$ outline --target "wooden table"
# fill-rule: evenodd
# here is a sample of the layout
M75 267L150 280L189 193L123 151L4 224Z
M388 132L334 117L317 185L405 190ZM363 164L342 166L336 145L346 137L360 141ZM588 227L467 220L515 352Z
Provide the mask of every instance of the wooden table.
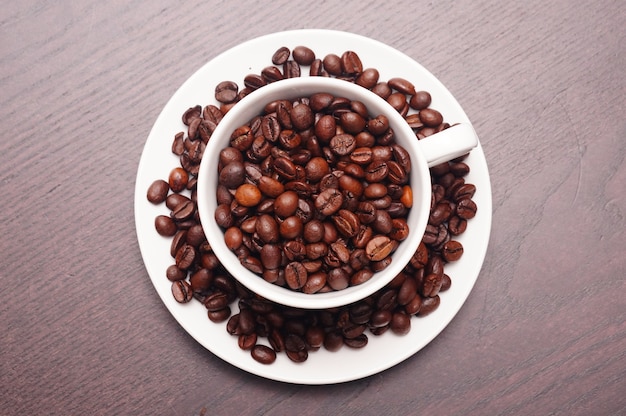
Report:
M39 2L28 0L4 3L0 26L0 76L2 100L0 261L0 317L4 334L0 343L0 414L164 414L187 415L238 414L432 414L609 415L626 414L625 186L626 10L622 2L475 2L356 2L298 4L281 0L269 3L167 2ZM325 28L353 32L382 41L414 58L436 75L458 99L476 128L487 158L493 189L493 226L488 252L477 284L459 314L437 338L413 357L386 371L361 380L329 386L294 385L259 378L222 361L191 338L172 317L155 292L140 255L134 226L133 197L138 161L151 126L170 96L200 65L239 43L268 33L297 28Z

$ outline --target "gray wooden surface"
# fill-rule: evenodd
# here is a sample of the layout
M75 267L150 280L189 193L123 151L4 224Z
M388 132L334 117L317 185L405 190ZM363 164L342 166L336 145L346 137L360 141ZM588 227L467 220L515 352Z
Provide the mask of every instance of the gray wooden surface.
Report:
M0 155L0 278L0 415L136 414L140 415L286 414L593 415L626 414L626 263L625 259L626 173L626 76L626 8L622 1L422 1L264 2L170 1L48 2L3 2L0 18L0 84L2 97ZM493 189L493 228L487 257L475 288L458 315L439 337L408 361L369 378L340 385L312 387L285 384L256 377L227 364L199 345L177 324L157 296L142 262L134 230L133 199L137 165L150 128L170 96L197 68L226 49L262 34L297 28L339 29L375 38L413 57L437 76L458 99L478 131L489 165Z

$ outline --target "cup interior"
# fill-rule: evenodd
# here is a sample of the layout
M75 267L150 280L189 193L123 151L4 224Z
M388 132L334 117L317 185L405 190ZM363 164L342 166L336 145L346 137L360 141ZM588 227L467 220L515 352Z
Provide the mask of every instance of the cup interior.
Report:
M421 240L428 220L431 196L431 181L427 163L414 134L402 116L384 100L370 91L347 81L322 77L301 77L278 81L258 89L241 100L226 114L213 133L204 152L198 176L198 212L207 238L218 259L234 278L259 296L283 305L306 309L325 309L350 304L363 299L382 288L398 274L410 260ZM295 99L321 92L364 102L371 116L383 114L389 119L390 127L394 130L396 141L407 150L411 158L410 183L413 195L413 204L408 215L409 236L401 242L392 256L391 264L364 283L341 290L325 293L305 294L267 282L260 276L246 269L231 250L225 244L223 231L216 222L214 214L217 207L216 196L218 177L217 169L220 151L229 145L230 134L237 128L247 123L254 117L260 114L267 103L281 99Z

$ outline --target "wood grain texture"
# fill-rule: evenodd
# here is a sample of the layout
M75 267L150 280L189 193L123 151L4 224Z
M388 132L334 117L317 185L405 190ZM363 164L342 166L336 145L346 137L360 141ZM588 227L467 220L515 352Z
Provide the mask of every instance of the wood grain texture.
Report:
M0 224L0 320L4 332L0 343L0 414L170 414L174 415L253 414L436 414L447 415L522 414L611 415L626 414L625 184L626 9L621 1L580 2L564 1L399 1L384 5L374 1L314 2L166 2L42 2L26 0L3 4L0 20L0 85L2 90L0 198L3 218ZM479 134L490 167L494 205L491 243L479 280L462 310L441 335L408 361L367 379L334 386L296 386L261 379L232 367L201 347L175 322L157 296L142 263L134 231L133 196L137 165L149 130L171 94L201 65L226 49L262 34L297 28L327 28L354 32L382 41L413 57L441 79L463 106Z

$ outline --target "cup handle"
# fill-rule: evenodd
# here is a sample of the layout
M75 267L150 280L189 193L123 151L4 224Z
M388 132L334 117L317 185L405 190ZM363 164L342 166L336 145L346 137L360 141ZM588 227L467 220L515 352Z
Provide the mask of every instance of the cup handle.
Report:
M460 123L420 140L418 142L428 163L429 167L445 162L466 154L478 145L478 139L474 129L470 123Z

